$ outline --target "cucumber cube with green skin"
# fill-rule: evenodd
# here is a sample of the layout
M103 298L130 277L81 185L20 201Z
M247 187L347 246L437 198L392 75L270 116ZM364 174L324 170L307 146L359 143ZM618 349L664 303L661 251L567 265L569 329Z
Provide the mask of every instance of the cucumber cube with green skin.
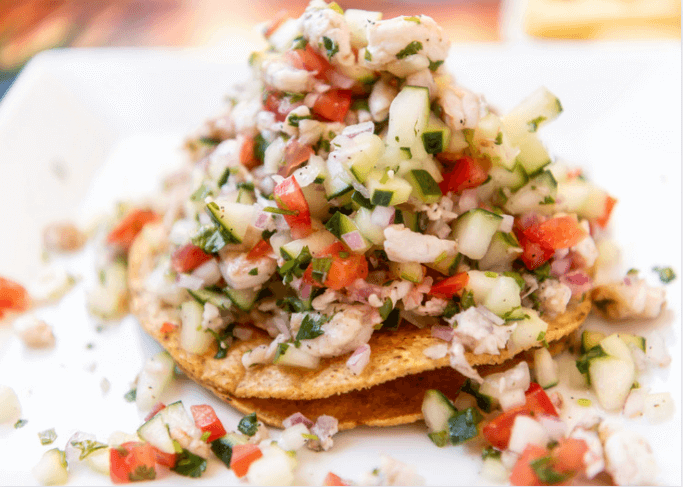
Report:
M482 304L492 312L501 317L512 310L521 306L520 288L517 282L514 278L506 276L498 276L491 290L484 300Z
M321 229L304 238L291 241L284 244L279 249L287 255L287 259L293 259L299 256L304 247L308 247L310 253L315 256L315 255L331 245L336 241L335 235L324 229Z
M188 293L197 301L202 304L204 304L208 302L214 305L220 309L226 310L230 309L232 302L223 292L205 289L193 290L188 289Z
M395 206L407 202L412 191L412 186L403 178L397 176L391 177L385 177L384 172L373 171L368 177L365 183L371 195L370 199L373 205L380 206Z
M547 331L548 324L538 316L538 313L532 309L527 308L523 308L526 318L516 321L517 326L511 335L509 340L511 349L514 350L524 349L536 345L543 340Z
M354 221L358 229L365 238L375 245L382 245L385 240L384 232L382 227L372 222L372 211L366 208L359 208L354 217Z
M563 110L561 103L557 97L544 87L541 87L520 103L502 118L503 123L510 139L515 142L529 133L534 133L542 126L554 120Z
M240 204L240 203L217 200L207 204L207 211L209 215L216 224L221 226L234 243L241 243L245 236L251 223L254 209L252 205Z
M340 212L336 212L324 226L336 237L341 240L355 253L363 253L369 249L371 245L363 236L355 222L349 217ZM357 241L350 241L353 237Z
M250 311L257 299L259 292L253 289L244 289L236 290L238 289L225 288L224 292L235 306L242 311Z
M155 416L143 424L137 431L139 437L165 453L174 454L175 450L172 438L170 436L167 424L164 422L163 418L160 414L156 414Z
M520 152L517 157L517 161L522 165L527 173L531 175L536 174L542 170L546 166L551 163L551 158L547 150L536 133L529 133L515 143Z
M357 181L363 183L366 179L368 175L374 168L381 157L384 150L384 144L381 138L375 134L363 133L354 137L352 149L346 149L353 152L349 154L348 159L345 164L349 171Z
M229 433L224 436L215 440L211 444L211 449L220 461L221 460L229 469L231 464L232 452L234 446L248 443L248 437L239 433Z
M427 204L437 203L442 197L442 193L438 185L430 173L422 169L413 169L404 177L413 188L413 194L421 201Z
M459 252L466 256L476 260L480 259L485 256L493 236L498 229L502 220L501 216L483 209L477 208L467 212L459 217L455 222L453 228L454 236L458 243L458 248Z
M447 276L454 275L457 269L457 265L460 263L462 256L456 250L451 253L445 252L441 255L432 263L425 263L426 266L435 270Z
M632 360L623 360L614 356L608 355L590 359L588 366L588 373L592 387L596 395L601 406L607 410L616 410L622 408L632 388L635 378L635 367Z
M509 138L506 134L501 122L498 116L492 113L489 113L481 118L471 135L470 142L472 151L488 158L492 163L494 167L510 170L514 167L519 150L511 146Z
M440 391L433 389L428 389L425 393L421 409L429 432L439 432L448 430L448 422L450 417L457 413L457 409L453 405L449 399Z
M447 125L432 112L431 111L428 122L422 134L422 141L426 152L430 154L435 154L446 151L449 147L451 131Z
M420 283L424 278L424 269L421 264L415 262L403 263L389 262L389 270L397 277L415 283Z
M531 179L521 188L510 196L504 206L505 210L511 214L519 214L532 211L544 214L552 214L555 210L555 203L557 196L558 185L554 177L550 171L544 171Z
M292 343L280 343L277 348L275 357L273 361L274 364L313 369L317 369L320 361L319 357L313 356L298 348Z
M475 303L482 304L496 284L498 275L495 273L478 271L476 270L470 270L468 273L468 282L464 289L472 293Z
M414 158L421 159L426 153L420 136L424 131L428 121L430 113L429 91L426 87L405 86L394 99L391 104L389 114L389 122L386 140L388 144L400 147L410 147Z
M486 253L479 261L479 269L484 270L490 270L500 272L506 271L511 269L511 264L523 251L514 235L510 233L496 232L493 237Z

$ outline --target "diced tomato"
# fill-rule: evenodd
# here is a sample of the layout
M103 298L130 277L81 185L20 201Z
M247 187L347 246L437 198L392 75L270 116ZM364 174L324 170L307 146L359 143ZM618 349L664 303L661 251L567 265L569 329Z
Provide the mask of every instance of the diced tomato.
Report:
M530 464L534 460L547 456L549 453L546 448L533 444L529 444L517 461L511 472L510 479L511 485L516 485L521 486L525 485L532 486L537 486L544 485L538 477Z
M256 158L255 153L255 142L254 138L250 136L246 136L243 141L242 145L240 149L240 163L248 169L252 169L260 164L260 161Z
M155 416L158 412L162 410L166 407L164 403L162 402L157 402L150 411L145 418L145 422L148 421Z
M315 257L331 257L332 261L323 285L334 290L339 290L351 285L357 278L364 279L367 277L369 270L367 261L364 255L349 252L341 242L336 242L315 255ZM309 266L306 270L303 277L303 282L308 284L317 285L321 284L312 278L312 266Z
M445 299L449 299L460 292L467 284L469 280L469 276L467 272L462 272L454 275L434 284L431 288L428 294L437 297Z
M611 216L612 211L614 207L617 202L617 200L611 196L608 195L606 199L603 214L594 221L602 228L605 228Z
M296 139L292 139L286 144L285 149L284 158L285 164L282 169L278 173L284 177L288 177L297 169L310 159L310 158L314 153L313 149L309 146L300 144Z
M191 243L189 243L174 251L171 257L171 266L174 271L178 273L182 273L191 271L213 258L213 256L204 252L201 248Z
M177 453L167 453L162 451L155 447L153 447L154 451L155 458L156 464L161 465L168 468L172 468L175 466L177 458Z
M555 250L572 247L587 235L586 231L580 227L578 222L575 217L566 215L549 219L537 225L532 226L524 231L524 235L530 240L538 243L547 248Z
M132 244L135 238L145 225L157 221L160 216L150 210L134 209L127 214L114 228L107 237L107 243L118 245L127 251Z
M524 405L508 410L492 420L482 428L482 432L485 438L495 447L501 450L505 450L508 444L515 418L519 415L529 415L542 414L558 416L556 409L543 389L537 383L531 383L529 389L525 392L526 402Z
M128 442L116 447L110 448L110 477L113 483L126 483L134 481L149 480L156 478L156 459L154 448L149 443L133 442Z
M300 187L294 176L290 176L275 186L273 194L277 205L280 209L293 212L293 214L287 214L283 215L285 220L289 226L293 239L298 239L306 237L312 232L310 212L308 204Z
M262 257L272 251L272 247L268 241L262 239L247 253L246 259L251 261L256 260Z
M287 51L284 55L285 60L292 66L298 69L302 69L307 71L316 73L315 77L322 80L326 79L327 73L332 69L333 69L327 59L319 54L309 45L308 43L304 49L294 49Z
M286 118L287 114L286 112L283 113L280 109L281 102L280 104L281 99L277 94L273 92L269 92L266 97L264 103L264 109L271 112L275 114L276 121L280 122L284 122Z
M575 474L584 470L585 466L584 457L589 448L583 439L569 438L561 438L557 446L551 450L551 454L554 459L555 470L561 473L568 473Z
M238 478L244 477L247 473L250 466L254 461L264 456L258 446L258 445L246 443L248 444L240 444L233 446L230 467Z
M161 333L169 333L173 331L178 328L178 325L168 322L164 322L160 328Z
M0 319L6 311L24 312L31 306L31 300L29 295L25 288L19 284L6 278L0 277Z
M539 243L532 241L526 237L522 233L518 233L517 236L519 242L523 250L521 258L528 270L533 270L541 266L551 258L554 254L554 250L543 246Z
M474 188L482 184L488 177L488 169L483 162L468 156L464 156L455 161L455 166L450 170L443 173L444 179L439 184L442 193L446 194L450 191L457 193L469 188Z
M204 432L208 432L211 434L206 441L209 443L225 435L226 431L221 422L218 418L212 406L204 404L205 405L194 405L190 407L196 426Z
M351 90L332 89L322 94L316 99L312 111L327 120L337 122L344 122L346 116L351 105Z
M331 472L329 472L323 481L323 485L326 486L348 486L349 484L342 479L342 478L335 474Z

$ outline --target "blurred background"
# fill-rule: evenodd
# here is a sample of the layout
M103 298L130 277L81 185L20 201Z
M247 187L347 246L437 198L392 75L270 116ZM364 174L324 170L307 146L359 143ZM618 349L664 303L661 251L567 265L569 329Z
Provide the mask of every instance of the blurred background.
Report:
M136 46L143 47L198 47L229 48L238 39L258 42L258 24L272 18L279 11L285 9L293 16L299 16L308 0L0 0L0 98L9 87L19 71L32 56L45 49L60 47ZM680 39L681 25L681 0L444 0L382 1L341 0L341 7L382 10L387 18L402 14L424 13L434 18L445 30L452 42L477 42L500 43L547 39L584 40L588 42L605 39Z

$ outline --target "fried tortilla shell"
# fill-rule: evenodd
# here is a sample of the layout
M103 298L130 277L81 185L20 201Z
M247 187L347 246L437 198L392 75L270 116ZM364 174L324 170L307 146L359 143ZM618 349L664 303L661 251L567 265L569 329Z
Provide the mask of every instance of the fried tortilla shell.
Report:
M186 352L179 346L179 329L166 333L160 331L164 322L180 323L178 310L163 303L156 295L145 289L145 279L154 269L158 259L166 249L166 240L162 227L149 225L144 229L134 243L129 254L129 280L131 291L131 308L145 330L169 352L180 367L199 383L225 397L232 397L235 404L252 405L263 404L256 398L295 401L321 399L354 391L358 395L363 390L400 378L450 366L448 357L436 360L426 357L422 350L443 341L431 336L431 329L418 329L412 326L402 326L398 330L374 333L369 343L372 351L369 363L359 375L353 374L346 366L346 356L322 360L319 369L312 370L272 365L255 366L246 371L241 362L242 354L258 345L270 343L271 339L264 333L256 332L251 340L235 342L224 359L214 359L215 348L201 356ZM581 324L590 311L590 302L587 298L550 323L545 337L548 342L555 341L567 336ZM498 364L506 361L516 355L504 349L500 355L467 354L468 361L474 366ZM354 421L349 417L349 425Z

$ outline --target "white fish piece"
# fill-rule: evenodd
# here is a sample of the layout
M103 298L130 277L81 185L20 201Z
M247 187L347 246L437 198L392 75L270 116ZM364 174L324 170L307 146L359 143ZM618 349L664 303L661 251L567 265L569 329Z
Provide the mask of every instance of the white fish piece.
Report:
M456 242L451 240L442 240L432 235L424 235L410 230L400 223L399 225L391 225L384 229L385 242L384 243L384 248L390 261L397 262L416 262L420 263L433 262L444 253L453 253L456 248Z
M225 252L222 256L219 266L222 275L229 286L234 289L252 289L257 288L269 280L272 275L277 271L277 265L276 260L267 256L263 256L253 260L246 259L248 252ZM253 269L257 269L257 273L253 273Z

